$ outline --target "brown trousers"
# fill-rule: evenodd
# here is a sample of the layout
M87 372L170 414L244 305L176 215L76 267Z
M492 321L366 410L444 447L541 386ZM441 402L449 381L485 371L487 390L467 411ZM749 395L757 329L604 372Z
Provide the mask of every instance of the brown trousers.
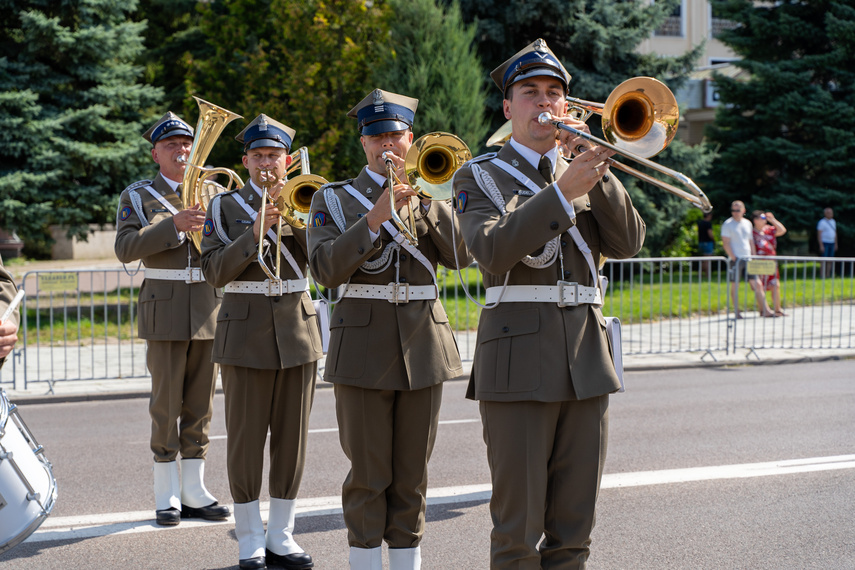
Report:
M409 548L418 546L424 532L427 482L427 465L435 443L443 384L412 391L374 390L339 384L335 384L336 410L342 448L351 463L351 469L342 487L343 512L350 546L360 548L379 547L384 539L391 548Z
M272 498L295 499L298 493L305 464L309 417L313 402L317 369L317 362L281 370L271 370L222 365L227 435L227 467L231 494L235 503L245 503L257 500L261 492L265 446L268 430L270 431L270 451L269 493Z
M595 521L595 510L606 454L608 418L608 395L583 400L549 403L529 401L521 402L480 402L484 439L487 447L493 490L490 506L493 528L491 535L491 569L584 569L589 553L590 537ZM544 539L538 551L537 545L543 535Z
M217 365L211 362L213 340L159 341L148 340L147 345L147 364L152 377L152 386L149 408L152 424L150 445L156 462L175 461L180 450L181 457L189 459L205 458L209 443L208 435L212 414L212 405L217 373Z

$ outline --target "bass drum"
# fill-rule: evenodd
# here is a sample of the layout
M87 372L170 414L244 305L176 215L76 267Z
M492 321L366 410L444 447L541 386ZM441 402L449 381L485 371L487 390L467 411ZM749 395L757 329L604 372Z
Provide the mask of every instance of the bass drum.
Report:
M17 407L9 403L5 391L0 390L0 554L10 549L26 539L38 528L51 513L57 497L57 488L51 465L44 456L43 449L34 438L18 412Z

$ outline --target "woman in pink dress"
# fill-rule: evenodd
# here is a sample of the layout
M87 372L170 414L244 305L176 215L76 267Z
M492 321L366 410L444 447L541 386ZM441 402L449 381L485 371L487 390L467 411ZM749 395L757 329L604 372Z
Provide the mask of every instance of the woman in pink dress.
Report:
M758 256L776 256L777 238L783 236L787 230L774 216L771 212L763 212L756 209L752 214L753 236ZM771 291L774 305L774 316L786 316L782 309L781 301L779 273L776 266L774 275L766 275L760 276L761 282L767 291Z

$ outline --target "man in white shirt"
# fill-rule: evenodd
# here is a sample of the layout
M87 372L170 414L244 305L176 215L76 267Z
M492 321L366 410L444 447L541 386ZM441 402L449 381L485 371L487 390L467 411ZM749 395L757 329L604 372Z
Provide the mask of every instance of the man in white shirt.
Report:
M746 208L742 201L737 200L732 203L731 208L732 217L727 219L721 227L722 244L730 261L731 294L737 320L742 318L737 299L737 294L739 282L746 277L747 262L737 263L738 260L757 254L753 238L753 228L751 222L744 218ZM758 277L754 275L747 275L748 282L754 292L758 308L764 318L776 316L767 303L764 289Z
M823 257L834 257L838 248L838 243L836 227L836 222L833 218L833 209L827 206L824 210L824 217L817 223L817 237L819 244L820 251ZM831 273L834 263L823 263L823 276L827 276Z

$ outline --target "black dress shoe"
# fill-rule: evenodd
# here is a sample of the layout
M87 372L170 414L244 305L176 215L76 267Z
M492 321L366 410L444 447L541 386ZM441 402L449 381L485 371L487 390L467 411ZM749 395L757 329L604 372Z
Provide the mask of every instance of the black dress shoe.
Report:
M262 569L266 569L265 557L260 556L252 558L239 560L239 568L249 570Z
M163 525L171 526L179 524L181 517L181 511L173 507L172 508L161 510L156 510L156 524Z
M313 568L314 564L311 556L305 552L301 553L295 553L287 555L279 555L266 548L266 558L271 564L283 567L287 570L300 570Z
M224 520L228 518L230 514L230 509L226 506L222 506L215 502L210 505L199 508L193 508L182 504L181 515L182 518L199 518L207 520Z

